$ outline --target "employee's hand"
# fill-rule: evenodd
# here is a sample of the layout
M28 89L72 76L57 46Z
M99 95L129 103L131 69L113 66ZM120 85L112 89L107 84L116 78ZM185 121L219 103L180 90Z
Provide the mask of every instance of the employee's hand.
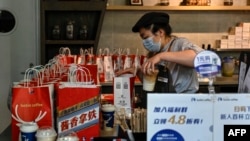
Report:
M142 73L148 75L152 75L155 71L156 70L155 65L160 62L160 59L158 55L154 55L153 57L147 59L147 61L143 63L141 69Z
M115 76L119 76L123 74L132 74L136 73L137 69L136 71L136 68L132 67L133 68L129 68L117 71L116 73L115 71Z

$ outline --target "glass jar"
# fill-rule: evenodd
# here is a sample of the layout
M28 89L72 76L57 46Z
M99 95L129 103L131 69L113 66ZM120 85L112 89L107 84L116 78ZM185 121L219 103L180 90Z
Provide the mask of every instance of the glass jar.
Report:
M69 39L73 39L73 32L74 28L73 23L72 21L69 21L66 26L66 38Z
M82 26L79 31L79 39L83 39L83 40L87 39L88 33L87 25L82 25Z
M229 77L233 76L235 69L235 58L231 56L226 56L228 57L224 57L222 60L222 75L228 77Z
M224 0L224 6L232 6L233 4L233 0Z
M56 40L60 39L60 26L59 25L55 25L52 30L52 37L55 41Z

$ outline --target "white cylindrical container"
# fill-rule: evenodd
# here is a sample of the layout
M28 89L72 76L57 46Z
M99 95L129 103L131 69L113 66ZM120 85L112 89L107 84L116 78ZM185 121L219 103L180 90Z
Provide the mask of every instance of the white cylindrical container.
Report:
M73 39L73 34L74 28L72 20L71 22L70 20L66 26L66 38L69 39Z
M55 130L53 129L55 128L49 127L42 127L38 129L36 135L37 141L56 141L57 134Z
M36 139L35 135L37 131L38 127L37 123L33 123L33 122L31 123L24 123L20 125L20 137L21 141L28 141L26 140L31 141L36 141Z
M114 116L115 110L115 106L111 104L106 104L102 105L101 111L102 111L103 124L103 128L105 131L109 131L113 130L114 122Z

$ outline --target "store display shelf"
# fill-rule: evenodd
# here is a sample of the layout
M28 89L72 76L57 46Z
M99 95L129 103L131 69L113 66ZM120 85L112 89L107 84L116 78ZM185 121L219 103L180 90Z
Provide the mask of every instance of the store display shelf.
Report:
M106 9L110 11L125 11L129 10L134 11L142 11L146 10L157 11L171 10L178 11L241 11L250 10L250 6L137 6L119 5L108 5Z
M96 42L93 40L46 40L46 42L44 43L49 44L93 44Z
M222 77L224 76L219 77L219 76L215 78L214 79L214 83L212 84L217 85L222 85L220 86L227 85L238 85L238 75L234 75L231 77ZM199 78L199 84L202 85L208 85L209 83L209 79L207 78Z
M78 1L74 2L70 1L55 1L57 2L51 1L44 1L44 7L43 5L44 10L50 11L48 10L55 11L85 11L87 10L96 11L94 10L99 11L104 6L102 5L107 3L104 0L103 2L97 1Z
M238 84L238 74L236 74L231 77L217 76L219 77L214 78L214 85L234 85ZM209 79L207 78L199 78L199 84L202 85L208 85ZM100 85L105 86L103 87L108 86L113 86L113 82L100 82ZM135 86L142 86L142 83L138 81L136 81L135 84Z
M246 51L250 51L250 48L218 48L214 51L220 52L221 51L233 52L236 51L234 52Z

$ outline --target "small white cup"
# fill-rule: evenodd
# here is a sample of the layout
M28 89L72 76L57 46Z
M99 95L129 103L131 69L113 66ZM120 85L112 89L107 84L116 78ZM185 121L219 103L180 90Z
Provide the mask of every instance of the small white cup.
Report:
M79 138L75 136L64 136L66 137L61 137L56 140L58 141L79 141Z
M28 141L26 140L31 141L36 141L36 139L35 135L38 129L38 127L37 123L33 123L33 122L31 123L24 123L20 125L20 133L21 131L20 135L21 141Z
M38 129L36 135L37 141L56 141L57 134L55 130L51 127L42 127Z
M77 135L74 131L68 130L70 131L68 131L64 134L59 135L61 134L59 134L57 140L55 141L79 141L79 137Z

